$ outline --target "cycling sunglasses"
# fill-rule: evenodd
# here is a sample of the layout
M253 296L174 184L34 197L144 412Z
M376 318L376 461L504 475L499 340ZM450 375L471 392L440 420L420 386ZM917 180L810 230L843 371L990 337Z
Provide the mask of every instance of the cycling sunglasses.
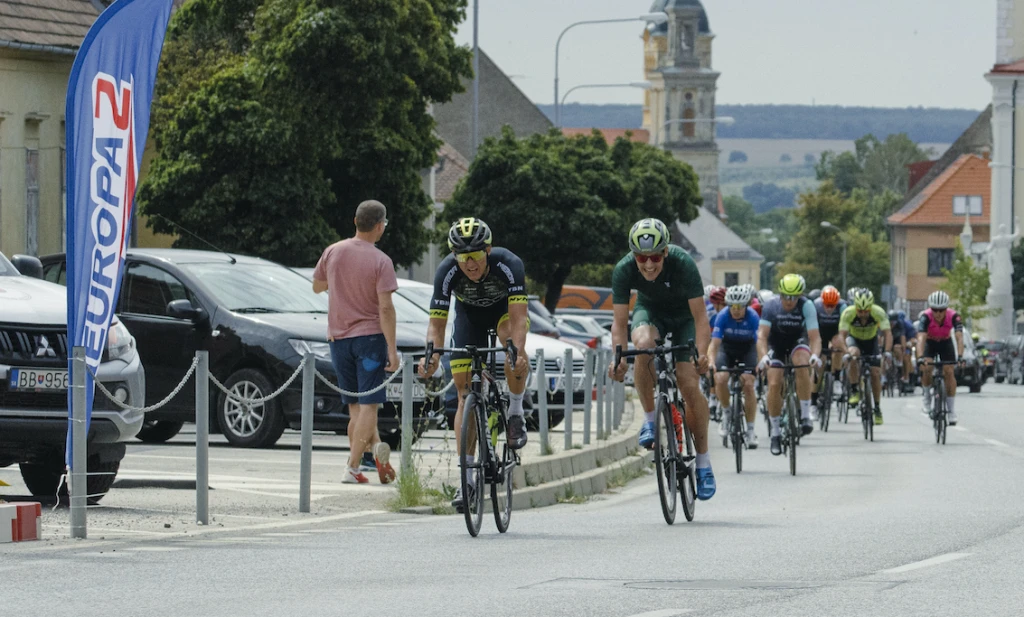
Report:
M634 256L639 263L646 263L648 260L655 264L659 263L663 260L663 255L659 254L651 255L645 255L637 253L634 253Z
M463 263L471 260L478 262L483 261L486 257L486 251L482 250L465 253L456 253L455 256L458 262Z
M781 294L781 299L784 300L789 301L793 301L797 300L802 296L798 295L793 295Z
M732 304L730 308L738 310L743 310L747 308L747 305L741 304Z

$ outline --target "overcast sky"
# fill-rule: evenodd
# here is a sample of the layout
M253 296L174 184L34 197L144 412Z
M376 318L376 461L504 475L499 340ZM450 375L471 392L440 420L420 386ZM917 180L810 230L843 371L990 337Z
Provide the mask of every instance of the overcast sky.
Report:
M995 61L995 0L703 0L714 35L713 66L719 73L718 104L831 104L851 106L905 107L910 106L981 109L991 101L991 88L983 77ZM559 33L569 24L582 20L639 16L649 10L652 0L480 0L480 45L535 103L553 102L554 50ZM575 85L643 81L641 22L576 26L563 37L561 49L560 93ZM641 103L643 94L634 89L576 90L566 102ZM458 43L472 44L473 0L469 0L469 12L457 36Z

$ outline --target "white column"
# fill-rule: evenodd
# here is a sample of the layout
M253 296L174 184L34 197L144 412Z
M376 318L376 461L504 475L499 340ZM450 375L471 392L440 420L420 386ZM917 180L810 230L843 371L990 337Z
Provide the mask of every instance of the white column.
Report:
M1014 57L1013 49L1015 41L1013 24L1015 0L997 0L996 31L996 64L1007 64L1019 59Z
M1016 76L990 74L986 77L993 87L993 110L991 124L993 143L991 165L991 199L990 232L992 236L997 235L1000 224L1005 224L1007 229L1012 229L1012 150L1015 137L1013 133L1013 108L1012 93ZM992 276L987 297L988 307L1002 308L1001 314L988 319L984 325L987 337L999 340L1012 334L1013 324L1013 307L1011 269L1008 251L990 255L990 259L1001 259L1007 263L998 264L988 263Z

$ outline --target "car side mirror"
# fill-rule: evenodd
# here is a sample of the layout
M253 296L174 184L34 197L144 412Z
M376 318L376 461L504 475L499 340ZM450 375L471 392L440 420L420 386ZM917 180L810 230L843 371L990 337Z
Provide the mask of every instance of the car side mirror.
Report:
M41 262L37 257L20 254L12 256L11 262L19 272L23 275L39 279L43 279L43 268Z
M196 326L204 326L208 324L209 320L208 314L204 309L193 307L190 301L186 299L180 299L169 302L166 311L169 316L181 319L186 319L191 320Z

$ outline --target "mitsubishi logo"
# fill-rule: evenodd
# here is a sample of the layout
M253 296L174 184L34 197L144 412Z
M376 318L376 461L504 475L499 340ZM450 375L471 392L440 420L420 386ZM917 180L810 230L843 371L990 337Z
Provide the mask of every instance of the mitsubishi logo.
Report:
M36 343L37 349L35 353L35 357L57 357L55 350L50 345L48 340L45 336L41 335L36 338Z

